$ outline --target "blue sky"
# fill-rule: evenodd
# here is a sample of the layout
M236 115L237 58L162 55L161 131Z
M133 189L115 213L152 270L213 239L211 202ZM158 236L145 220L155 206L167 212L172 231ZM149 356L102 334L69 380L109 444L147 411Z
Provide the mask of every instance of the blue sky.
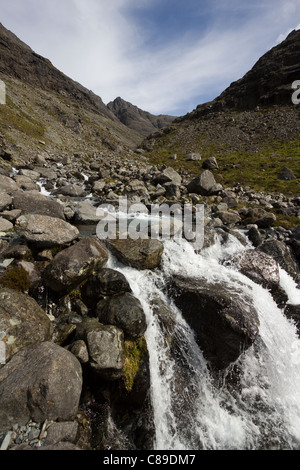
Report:
M47 58L59 69L67 75L98 94L106 104L118 96L153 114L167 114L179 116L191 111L199 104L212 100L234 81L242 77L264 53L284 39L289 32L300 27L300 0L195 0L0 0L0 22L30 46L33 50Z

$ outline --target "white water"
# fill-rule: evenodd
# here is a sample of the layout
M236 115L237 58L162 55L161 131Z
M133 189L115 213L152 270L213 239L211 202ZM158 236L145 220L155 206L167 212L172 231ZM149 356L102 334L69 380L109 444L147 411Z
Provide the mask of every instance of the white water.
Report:
M233 236L225 247L218 243L197 256L186 240L166 241L161 272L139 271L122 265L112 258L109 266L122 271L129 281L134 294L141 302L145 311L148 325L146 336L150 356L151 390L156 432L156 450L238 449L300 449L300 343L295 327L283 314L273 300L269 292L239 273L233 268L220 263L224 258L245 249ZM178 310L162 291L167 278L173 274L178 274L193 278L204 278L210 282L225 282L234 290L236 286L242 287L244 294L251 297L259 316L260 324L259 336L254 345L241 356L235 366L239 371L239 384L233 387L230 380L232 367L218 377L213 377L189 327ZM157 297L172 307L176 320L176 328L171 339L156 315L152 303ZM299 303L299 291L293 281L284 271L280 270L281 285L287 292L291 303ZM174 341L181 346L171 355L170 345Z

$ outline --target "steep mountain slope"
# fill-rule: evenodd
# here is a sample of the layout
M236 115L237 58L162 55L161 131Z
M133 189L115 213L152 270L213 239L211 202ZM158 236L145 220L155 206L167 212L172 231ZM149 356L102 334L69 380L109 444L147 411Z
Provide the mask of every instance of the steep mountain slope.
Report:
M114 113L105 105L100 97L65 75L53 66L49 60L35 53L31 48L0 24L0 79L6 84L6 105L0 106L0 156L13 154L15 159L28 161L30 157L41 151L46 151L54 154L65 153L69 155L81 154L86 158L97 153L108 154L112 152L127 152L137 147L145 135L124 125ZM6 164L0 159L1 166Z
M157 130L162 128L172 123L175 117L166 115L162 115L156 116L148 112L144 111L119 97L112 102L108 103L107 107L123 124L141 134L145 137Z
M213 156L217 157L222 180L225 184L244 183L259 188L299 192L298 181L286 182L279 182L277 176L282 167L286 166L292 169L297 177L300 178L300 134L299 107L292 103L292 82L300 77L300 31L293 31L283 42L266 53L243 78L232 84L218 97L211 102L200 105L193 111L185 116L178 118L169 126L144 140L143 147L152 162L168 162L171 155L177 154L177 158L172 165L176 168L186 168L192 173L199 172L199 163L187 162L185 156L191 152L202 153L202 159Z

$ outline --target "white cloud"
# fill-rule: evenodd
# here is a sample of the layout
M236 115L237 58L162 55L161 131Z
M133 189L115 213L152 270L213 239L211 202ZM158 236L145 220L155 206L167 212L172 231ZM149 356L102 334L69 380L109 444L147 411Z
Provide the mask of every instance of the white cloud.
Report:
M201 5L210 11L212 18L209 32L204 34L201 28L180 32L171 42L167 36L158 47L151 48L151 39L155 32L147 22L147 29L141 21L143 9L153 7L158 0L58 0L9 0L0 0L2 22L37 52L51 60L56 67L99 95L105 103L119 96L148 111L155 113L183 114L195 108L199 103L215 97L234 80L238 79L251 68L261 55L276 44L276 38L283 40L293 27L294 19L300 17L300 0L254 0L250 3L233 0L226 2L219 0L202 0ZM132 9L139 12L137 16L132 15Z

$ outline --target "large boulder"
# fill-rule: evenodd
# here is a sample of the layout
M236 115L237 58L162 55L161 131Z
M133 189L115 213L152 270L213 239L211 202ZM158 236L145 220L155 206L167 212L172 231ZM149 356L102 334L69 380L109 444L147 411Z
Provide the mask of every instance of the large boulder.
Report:
M209 195L219 191L223 188L217 184L213 174L209 170L205 170L199 175L195 178L187 185L187 189L189 193L194 193L200 195Z
M49 318L33 298L18 291L6 288L0 288L0 332L5 343L6 357L7 362L11 357L23 348L36 343L50 340L52 332L52 327Z
M163 252L163 244L161 241L154 239L139 239L135 240L129 239L118 239L114 240L110 239L107 242L109 248L113 254L120 261L125 265L133 267L140 270L150 269L154 269L160 265L161 259Z
M169 291L172 296L177 307L181 310L184 317L195 333L195 338L205 357L212 367L219 369L224 369L237 360L243 351L250 347L254 342L259 330L259 319L251 299L246 296L240 287L233 288L225 283L210 284L203 279L188 279L175 275L169 286Z
M27 214L19 217L16 221L16 228L23 236L28 243L33 245L38 248L50 248L58 246L64 246L69 244L79 237L79 233L78 229L65 221L61 219L53 217L37 214Z
M90 307L94 307L99 300L107 296L112 296L124 294L126 292L131 292L131 288L126 278L123 274L118 271L108 268L102 268L97 272L93 275L89 277L82 288L82 297L86 304Z
M276 260L281 268L285 270L294 280L298 279L299 275L299 271L298 267L291 254L290 248L283 242L275 239L269 239L271 240L266 240L259 246L259 250L267 254Z
M147 326L144 310L139 300L130 293L126 292L126 293L103 300L98 303L96 311L98 318L101 323L114 325L123 330L125 339L131 339L139 337L145 333Z
M10 195L14 193L13 192L18 190L19 188L16 182L11 178L7 176L3 175L0 174L0 189Z
M21 209L23 214L38 214L57 218L65 220L64 212L62 204L50 198L35 192L21 191L16 191L13 196L13 207L16 209Z
M1 212L7 209L8 209L12 202L12 197L7 193L1 190L0 193L0 210Z
M82 186L75 184L70 184L63 186L54 191L53 190L53 194L58 195L60 195L72 197L83 197L87 195L86 191L85 190Z
M102 217L97 214L97 207L93 206L89 200L85 200L85 201L78 203L75 208L75 222L78 224L86 225L87 224L96 224L100 221Z
M46 268L43 272L43 278L45 285L55 292L63 293L68 291L77 286L91 275L98 270L108 261L109 253L106 247L98 240L94 238L84 238L72 246L58 253L50 264Z
M31 419L39 424L46 420L53 421L66 421L72 419L77 414L82 388L82 371L80 363L74 355L65 349L51 342L44 342L21 349L0 371L0 431L8 431L14 424L25 425Z
M85 318L81 324L77 326L76 341L80 340L84 341L87 347L89 357L88 364L92 371L101 377L107 380L115 380L121 377L123 372L124 358L124 335L122 330L112 325L103 325L95 318Z
M182 182L182 178L181 177L172 167L168 167L161 171L161 173L154 178L152 182L154 184L159 184L172 183L178 186L180 186Z
M233 257L232 260L241 273L250 278L254 282L263 286L264 287L273 291L277 289L280 282L279 269L278 264L274 258L258 249L253 250L249 249Z

